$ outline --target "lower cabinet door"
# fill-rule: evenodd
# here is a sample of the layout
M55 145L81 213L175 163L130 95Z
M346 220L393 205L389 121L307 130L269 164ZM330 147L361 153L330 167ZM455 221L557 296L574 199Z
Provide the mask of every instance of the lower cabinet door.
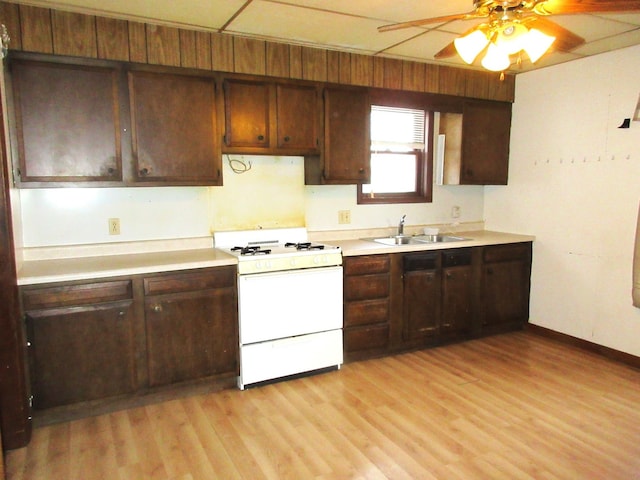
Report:
M527 323L529 307L529 279L530 262L518 261L510 261L484 265L483 273L483 299L484 303L483 322L483 328L509 324Z
M136 386L133 328L133 302L130 300L86 307L70 307L27 312L27 324L30 347L31 376L34 408L40 409L105 398L133 392Z
M445 268L443 272L442 287L442 310L441 333L446 334L460 334L469 333L471 329L473 317L473 287L472 278L473 274L471 266L456 266Z
M151 387L197 379L228 372L237 372L237 356L238 348L235 297L233 287L212 290L145 298L145 311L149 381Z
M404 335L406 340L417 339L438 335L439 331L441 310L441 278L438 270L418 270L405 272L404 277L404 322L405 330Z

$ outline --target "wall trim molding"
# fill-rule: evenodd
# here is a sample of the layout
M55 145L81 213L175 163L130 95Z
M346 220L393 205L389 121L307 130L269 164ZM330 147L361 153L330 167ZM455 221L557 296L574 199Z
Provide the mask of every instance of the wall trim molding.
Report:
M640 357L620 351L559 332L533 324L527 323L524 329L531 333L575 347L604 357L624 364L640 370Z

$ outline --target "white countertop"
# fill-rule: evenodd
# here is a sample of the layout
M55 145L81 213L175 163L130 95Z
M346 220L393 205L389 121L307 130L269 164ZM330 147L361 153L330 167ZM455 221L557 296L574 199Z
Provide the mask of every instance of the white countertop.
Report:
M124 254L71 258L25 261L18 273L18 285L40 284L54 282L95 279L100 278L140 274L146 274L200 268L224 266L237 264L236 258L219 250L212 248L162 252Z
M469 238L467 240L448 242L417 244L397 245L390 246L369 240L356 239L335 241L327 240L326 243L341 247L343 256L353 256L370 254L397 253L432 250L483 246L497 244L502 244L534 241L536 237L529 235L515 234L482 230L480 231L455 232L454 235L460 237Z
M101 278L164 272L231 265L237 265L236 257L214 248L209 247L180 250L111 254L65 258L35 259L23 261L18 272L18 285L29 285L68 281L97 279ZM407 245L389 246L375 242L358 239L324 240L324 243L341 247L344 256L351 256L371 254L397 253L502 244L535 241L535 236L487 231L456 232L455 235L467 238L470 240L419 245Z

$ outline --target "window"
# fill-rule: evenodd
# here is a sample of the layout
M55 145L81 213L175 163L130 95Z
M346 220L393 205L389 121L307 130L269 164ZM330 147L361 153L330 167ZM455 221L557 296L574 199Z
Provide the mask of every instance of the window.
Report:
M371 105L371 154L370 158L371 174L371 183L360 185L358 193L358 203L394 203L431 202L431 188L429 179L431 178L431 162L427 160L428 144L426 140L431 117L428 112L418 109Z

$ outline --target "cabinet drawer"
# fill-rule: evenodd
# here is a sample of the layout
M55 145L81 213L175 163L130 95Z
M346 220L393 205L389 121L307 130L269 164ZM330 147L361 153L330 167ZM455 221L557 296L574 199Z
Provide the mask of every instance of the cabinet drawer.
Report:
M443 252L442 257L442 265L445 269L447 267L462 266L471 265L472 252L472 248L460 248L462 249L450 250Z
M428 252L424 253L408 254L403 257L403 268L405 272L411 271L434 270L438 268L438 262L439 252Z
M132 285L130 280L120 280L122 281L99 282L95 283L39 288L30 289L28 288L22 290L23 307L26 311L67 306L92 304L130 299L132 298Z
M383 348L387 346L389 341L389 325L378 325L378 326L344 329L344 339L345 351L350 352L379 348Z
M344 263L344 270L346 275L358 275L389 272L390 260L389 255L371 255L369 256L349 257Z
M153 295L204 290L215 288L229 287L235 285L236 277L236 268L231 266L186 273L178 273L153 277L148 277L144 279L144 289L145 295Z
M353 302L346 305L345 317L344 322L345 327L370 324L385 323L389 321L389 301L386 299L360 301L362 302Z
M511 244L488 246L484 248L483 257L485 263L510 261L513 260L520 260L528 258L531 248L529 243L519 243L515 244Z
M388 274L379 274L377 275L367 275L345 278L345 300L349 301L381 298L388 297L390 289Z

